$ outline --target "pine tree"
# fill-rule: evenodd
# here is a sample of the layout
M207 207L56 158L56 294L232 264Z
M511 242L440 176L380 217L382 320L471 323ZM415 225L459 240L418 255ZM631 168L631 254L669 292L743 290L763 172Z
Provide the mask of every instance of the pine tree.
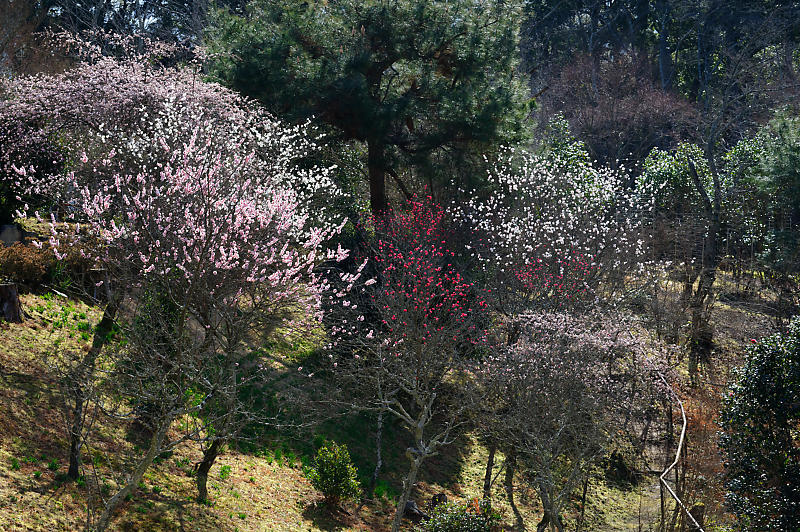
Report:
M257 0L250 5L245 17L218 10L208 36L211 50L220 54L214 73L227 84L262 103L275 114L296 122L312 119L331 128L333 134L345 141L360 141L366 145L371 207L376 215L387 209L385 175L392 175L406 194L397 170L408 167L431 183L443 164L457 167L471 155L485 153L500 144L519 137L523 94L517 73L519 10L504 0L339 0L284 1Z

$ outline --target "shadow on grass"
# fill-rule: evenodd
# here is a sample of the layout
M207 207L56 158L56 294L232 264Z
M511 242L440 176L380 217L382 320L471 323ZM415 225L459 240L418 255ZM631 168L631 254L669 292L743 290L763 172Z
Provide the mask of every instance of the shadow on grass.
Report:
M227 524L218 516L202 507L199 503L167 496L148 493L144 494L140 492L139 496L134 499L123 504L115 513L118 517L119 530L133 532L145 530L156 531L170 531L174 530L185 531L208 530L232 530L231 526Z
M347 446L352 460L358 471L360 483L364 487L368 486L376 464L376 413L355 413L322 422L304 433L282 434L276 431L264 435L264 446L239 449L245 452L266 456L270 463L274 461L282 465L288 462L300 462L306 465L312 463L317 450L324 441L331 440ZM427 498L434 492L442 491L429 486L434 485L459 494L466 457L470 455L472 442L468 436L461 436L452 444L441 449L438 455L428 458L423 464L418 480L421 490L411 496ZM413 443L410 434L394 419L385 417L382 441L382 468L379 475L376 493L394 502L402 489L402 480L410 466L404 452Z
M353 526L355 519L352 515L347 514L343 509L331 509L321 501L316 501L306 506L302 514L304 518L310 521L319 529L325 531L339 531L344 530Z
M311 465L318 449L327 439L347 446L363 487L368 487L376 464L376 442L377 412L352 412L344 414L335 404L345 404L349 399L338 397L330 375L326 375L327 353L307 346L268 344L260 353L275 370L273 386L262 399L264 407L280 414L283 429L260 426L247 428L241 433L246 437L236 446L240 452L264 457L270 463ZM422 505L432 494L446 489L459 494L466 458L472 450L470 437L460 437L451 445L441 448L439 454L426 460L420 472L418 490L411 495ZM408 470L409 464L404 451L413 444L411 435L398 420L387 414L384 418L381 455L383 464L379 476L376 494L394 504L402 488L402 480ZM339 526L331 514L315 506L306 509L307 517L324 529L336 530L321 525ZM330 397L344 399L342 403L331 402ZM304 375L309 372L316 374L312 380ZM304 428L287 429L292 426Z

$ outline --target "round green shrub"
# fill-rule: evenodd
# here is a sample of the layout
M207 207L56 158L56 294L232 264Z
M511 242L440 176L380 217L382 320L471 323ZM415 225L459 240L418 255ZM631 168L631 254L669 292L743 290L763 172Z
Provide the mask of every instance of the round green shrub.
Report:
M326 442L318 451L313 464L308 468L306 475L313 487L323 494L328 505L336 506L343 500L358 498L360 492L357 470L350 458L346 445L339 445L334 442Z
M800 428L800 318L796 318L784 333L762 339L750 349L746 361L723 404L721 415L722 434L721 445L726 457L727 502L731 511L737 515L742 530L797 530L800 517Z

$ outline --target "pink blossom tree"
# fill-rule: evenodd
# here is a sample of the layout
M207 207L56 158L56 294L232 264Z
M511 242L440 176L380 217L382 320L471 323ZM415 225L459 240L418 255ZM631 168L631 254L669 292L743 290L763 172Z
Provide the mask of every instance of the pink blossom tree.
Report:
M21 193L60 206L50 214L50 245L58 258L73 246L107 274L99 284L108 291L107 304L91 348L71 372L71 473L78 474L81 447L87 439L82 420L89 400L101 397L95 386L98 359L113 327L123 341L104 352L116 369L127 368L106 381L130 401L157 405L149 417L151 437L146 451L106 503L95 527L104 530L120 500L133 491L155 457L185 441L211 434L224 442L249 415L238 394L243 384L264 381L266 369L250 354L254 330L278 320L287 331L304 331L322 319L321 298L329 286L321 264L347 258L347 250L328 248L329 241L341 228L323 208L315 208L313 198L337 195L328 169L296 164L314 148L301 128L288 128L247 101L182 69L163 69L144 62L104 58L57 76L14 79L8 86L11 96L0 105L8 145L21 146L38 138L44 142L69 141L59 148L66 162L62 171L48 172L11 158L22 151L3 151ZM189 416L202 421L177 435L169 431L174 421ZM28 124L25 130L13 130L14 122ZM39 216L37 209L17 213ZM214 452L203 461L213 463ZM212 402L225 407L210 409ZM202 498L204 482L198 481Z
M237 415L237 390L242 384L237 375L258 379L258 371L244 367L249 336L255 328L277 318L296 330L311 325L293 318L295 314L313 321L321 318L320 297L328 284L316 269L321 261L347 256L342 250L325 253L323 246L337 230L310 227L294 191L282 187L272 175L251 164L252 156L216 150L212 140L219 134L213 122L197 123L187 144L170 145L166 139L157 139L168 162L160 167L145 167L137 174L98 176L94 190L73 180L72 186L81 193L75 208L87 226L69 237L54 234L54 238L76 241L87 229L97 243L88 250L110 273L112 281L123 286L131 309L117 320L127 341L129 355L142 370L133 380L146 382L154 376L154 369L175 378L168 386L159 386L145 399L163 406L153 420L154 433L148 458L190 437L187 433L176 439L166 440L166 431L176 418L198 412L216 395L232 405L194 430L192 437L212 423L218 439L231 436L220 430ZM138 481L136 473L109 502L100 522L104 523L114 506ZM189 382L194 393L205 397L185 404L185 391L177 384ZM142 294L155 294L171 311L161 312L164 305L154 307ZM216 456L206 456L205 472ZM164 338L163 345L152 344L155 337ZM200 482L200 497L205 498L204 482Z

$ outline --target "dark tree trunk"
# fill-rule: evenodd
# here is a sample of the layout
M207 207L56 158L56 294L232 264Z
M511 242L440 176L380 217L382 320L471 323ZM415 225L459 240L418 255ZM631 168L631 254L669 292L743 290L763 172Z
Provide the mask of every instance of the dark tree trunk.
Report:
M631 40L631 45L636 48L637 52L642 58L646 58L648 43L648 31L650 18L650 1L646 2L639 2L634 9L633 30L634 34Z
M670 12L670 8L668 0L662 0L656 3L656 9L659 13L659 31L658 54L658 66L661 88L665 90L671 88L672 82L672 57L669 49L668 36L668 28Z
M74 400L74 407L70 429L70 447L68 476L73 479L78 479L80 467L80 454L83 441L83 432L86 409L88 381L92 378L96 361L104 345L108 341L120 303L120 296L116 295L109 299L102 318L95 331L91 348L84 357L72 376L69 385L73 387L72 396Z
M705 504L701 503L698 503L689 510L689 514L693 517L699 527L694 525L694 523L690 522L687 525L688 530L691 532L697 532L701 530L704 525Z
M372 213L375 218L379 218L385 215L388 207L387 202L385 186L385 176L386 172L385 163L385 148L378 140L370 140L368 143L368 169L370 193L370 201Z
M711 215L711 221L705 241L700 274L697 286L692 296L690 305L691 313L690 347L689 360L689 373L693 383L697 377L698 363L707 361L713 342L713 337L710 327L710 307L713 289L719 264L718 241L718 235L720 230L719 213L716 207Z
M207 481L209 472L220 452L223 442L219 439L214 439L209 448L204 451L203 458L197 467L196 478L196 483L198 491L198 502L204 503L208 501Z
M564 528L563 522L561 520L559 516L553 516L545 510L542 520L537 524L537 532L544 532L550 528L557 530L559 532L563 532Z
M583 483L581 500L580 507L580 513L578 518L576 527L576 531L580 531L582 527L585 516L585 509L589 482L590 478L588 473L585 478Z
M375 490L379 474L382 467L382 442L383 420L384 413L382 409L378 414L376 430L376 465L373 471L370 481L363 498L357 509L358 512L363 506L366 500L372 498Z
M537 525L537 532L544 532L546 531L548 527L550 522L550 518L549 514L545 511L541 520L540 521Z
M69 461L68 475L72 480L79 478L81 460L80 455L83 442L83 431L85 402L86 398L84 393L83 386L76 386L74 398L74 407L72 423L70 429L70 440Z
M493 471L495 455L496 451L496 444L492 442L489 447L489 455L488 455L486 468L483 487L483 497L486 501L491 499L492 470Z
M507 497L510 505L515 516L515 526L517 530L524 531L525 529L524 521L521 514L514 501L513 483L513 479L516 468L516 449L510 449L507 453L506 460L505 481L504 483Z
M711 293L716 274L716 267L705 268L700 277L698 286L692 299L689 362L689 372L692 382L696 381L699 364L707 362L713 342L713 336L710 328L708 307L710 303Z
M6 321L14 323L21 323L23 320L18 291L16 285L11 283L0 284L0 317Z
M699 254L700 260L697 286L692 295L690 304L691 318L689 365L689 372L692 383L696 383L699 362L707 360L714 339L710 327L710 309L713 287L720 262L719 243L721 224L722 197L720 178L713 153L714 142L708 141L706 148L706 154L713 181L713 197L710 197L699 177L693 162L687 158L689 169L696 191L703 201L705 214L708 225L701 252Z
M559 514L558 510L553 504L553 497L544 482L539 482L539 493L543 508L543 515L542 519L537 525L537 532L543 532L548 529L563 532L564 526Z

